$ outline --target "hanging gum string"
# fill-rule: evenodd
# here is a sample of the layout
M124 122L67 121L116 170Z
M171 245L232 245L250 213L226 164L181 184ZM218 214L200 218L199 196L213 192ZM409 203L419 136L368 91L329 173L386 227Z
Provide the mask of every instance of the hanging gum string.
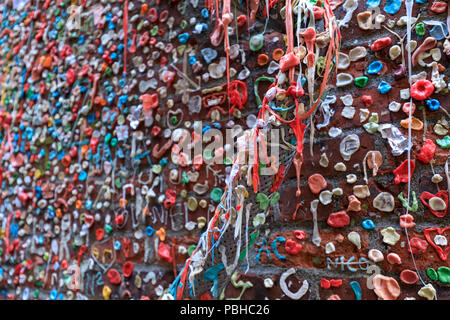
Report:
M245 256L247 264L247 267L245 273L249 273L248 272L250 268L249 257L249 242L248 238L249 226L250 212L252 204L247 204L246 209L245 207L246 217L246 241L245 250L246 254Z
M266 4L265 9L267 13L267 16L265 20L265 24L264 29L262 34L265 34L268 24L269 20L269 13L268 15L269 9L269 0L266 0Z
M408 176L409 178L407 184L407 199L406 214L409 214L410 203L411 189L411 146L412 134L411 130L412 114L412 108L409 108L408 137L408 152L407 156L408 160ZM407 15L407 43L410 44L411 42L411 22L412 16L413 0L405 0L406 11ZM414 254L412 250L409 236L408 232L408 228L404 227L409 249L414 266L417 274L421 282L424 286L426 285L420 274L416 264ZM408 71L409 85L412 86L412 77L411 46L409 45L407 46L408 54ZM410 97L410 105L412 105L412 97ZM437 299L437 295L435 294L434 298Z
M259 167L259 157L257 143L257 138L259 134L259 129L257 128L252 132L253 146L254 146L253 151L253 171L252 180L253 188L255 193L258 192L260 179L259 178L259 171L258 173Z
M379 169L375 159L375 152L373 151L368 151L365 156L363 160L363 167L364 179L366 183L367 184L368 184L367 167L367 159L370 153L371 156L371 159L374 166L373 171L373 175L371 176L375 176Z
M302 115L298 115L299 120L303 120L307 118L314 113L319 103L327 84L330 71L330 67L332 55L334 53L337 60L337 53L339 50L339 42L341 37L338 29L335 22L333 13L329 6L328 0L324 0L326 5L325 6L325 22L328 26L328 22L333 20L334 24L331 28L330 33L331 38L330 41L330 45L327 52L326 66L325 68L324 79L321 84L318 97L316 101L312 107L306 113ZM269 106L267 100L266 95L263 100L263 105L260 111L259 117L265 118L265 113L266 109L273 115L275 116L277 120L288 125L296 120L286 120L282 118L273 111ZM276 81L274 84L269 87L269 89L278 85ZM335 32L337 32L337 37L335 37ZM337 62L335 66L337 69Z
M291 0L286 0L286 25L287 45L287 49L286 54L293 52L294 47L293 40L293 34L292 13L292 9ZM290 68L289 73L289 77L290 83L292 83L294 78L295 67L292 68Z
M86 247L82 247L84 246L80 247L80 251L78 252L77 263L76 267L77 267L75 271L74 278L74 282L77 283L80 271L80 268L81 258L86 250ZM77 292L78 292L79 289L77 285L74 291Z
M449 170L450 162L450 156L449 156L446 161L445 167L445 171L447 182L447 189L449 197L450 197L450 174Z
M249 0L246 1L247 18L247 29L248 35L250 38L250 19L249 4Z
M234 4L234 20L236 32L236 40L238 44L239 42L239 34L238 30L237 15L237 6L235 1Z
M127 61L128 41L128 8L129 0L125 0L124 7L123 25L124 35L124 47L123 62L124 66L123 73L126 77L127 74L127 70L126 67Z
M256 14L258 9L260 0L250 0L250 16L249 18L252 23L252 26L254 23L256 18Z
M269 111L281 122L289 124L294 132L297 139L297 152L301 157L303 153L303 139L306 126L300 121L310 116L311 116L316 109L327 84L330 70L331 58L332 52L336 49L335 53L339 51L339 45L340 35L339 30L336 26L336 22L332 10L331 11L327 0L325 0L325 26L329 28L330 32L330 44L327 55L326 68L323 81L320 88L320 93L315 104L312 103L313 99L310 91L310 102L312 106L308 112L302 116L300 116L298 99L295 99L296 107L296 114L294 120L289 121L283 120L269 107ZM288 53L290 49L289 47L293 42L293 38L291 33L288 31L292 29L292 20L290 19L292 14L292 9L290 0L287 0L286 5L286 25L288 36ZM260 112L260 116L265 117L265 109L267 106L267 98L264 96L263 107ZM258 177L254 177L257 175L257 170L253 169L253 180L258 182ZM290 82L293 83L293 72L294 68L291 68L290 73ZM300 206L298 204L292 218L295 220L296 214ZM277 86L277 81L270 87ZM312 148L313 144L311 142L311 154L313 153ZM338 37L335 37L335 32L336 28ZM337 53L334 55L337 62ZM298 6L296 10L301 10ZM332 26L336 27L333 31ZM307 71L311 71L309 67ZM336 71L337 69L337 63L336 64Z
M224 229L221 233L217 242L213 244L213 236L214 238L213 232L215 232L214 227L219 217L224 213L225 207L224 208L225 197L223 197L220 203L216 208L215 213L213 217L209 223L207 231L202 234L201 239L208 236L207 243L207 256L212 250L213 252L214 247L217 247L224 232ZM200 246L197 246L195 250L192 252L191 256L187 261L181 273L177 276L180 278L173 283L178 286L181 282L181 290L177 290L177 300L182 298L185 286L187 273L189 268L192 256L194 257ZM227 192L229 186L225 186L224 196ZM237 155L232 164L236 164L238 157Z
M265 114L266 108L280 121L286 124L290 124L296 122L300 127L300 121L310 116L316 109L326 86L329 74L329 68L331 61L331 57L334 50L339 48L340 33L336 26L336 24L332 10L330 10L328 1L325 0L326 7L325 14L325 21L326 25L329 25L328 21L334 22L330 31L331 44L328 48L326 70L324 75L324 79L322 83L317 101L310 110L301 116L298 111L299 110L298 99L296 99L296 118L290 121L280 118L268 105L266 96L264 97L263 106L259 113L259 118L265 118ZM184 267L173 284L173 289L177 288L176 291L176 300L182 299L186 282L187 274L190 268L193 269L190 265L192 259L198 251L199 247L198 245L195 250L192 252L191 257L187 259ZM210 222L207 231L202 235L201 239L209 235L207 246L208 250L207 254L217 246L225 230L223 230L217 242L212 245L213 230L216 223L221 214L223 214L225 197L223 197L220 204L217 207L214 216ZM253 137L255 145L259 131L257 127L253 132ZM219 18L218 11L218 0L216 0L217 19ZM278 86L277 79L271 87ZM229 187L228 184L225 188L224 196ZM236 156L233 163L234 165L236 162L238 157ZM258 158L258 154L256 151L254 157ZM259 183L259 177L257 174L256 179ZM302 142L300 142L300 147L302 151ZM338 36L336 40L335 35L336 31Z
M215 8L216 14L216 19L219 20L220 20L219 11L219 0L216 0L215 2L216 10Z
M222 19L223 23L227 26L231 21L231 0L224 0L223 2L222 15Z
M252 181L254 192L257 193L259 186L260 179L259 178L259 164L258 151L257 138L259 135L259 128L256 127L252 134L253 144L253 164ZM292 13L291 0L286 0L286 22L287 44L287 53L291 53L293 50L293 44L292 21ZM258 118L265 117L265 105L263 101L263 106L260 111ZM294 68L289 69L289 77L291 84L294 77ZM296 119L298 114L298 102L296 98L297 109L296 107ZM267 106L267 95L263 98ZM274 84L269 87L271 88L277 84L277 79Z
M230 69L229 48L229 43L228 26L231 21L231 10L230 12L231 5L230 0L224 0L223 4L222 13L222 21L224 25L225 35L224 43L226 55L227 65L226 63L227 81L227 95L228 101L230 104ZM218 4L217 6L217 13L218 11Z
M294 4L297 8L297 26L296 33L298 49L303 43L303 38L300 37L300 30L302 15L302 11L300 7L303 2L300 2L300 0L296 0ZM299 71L297 81L297 90L302 86L301 82L303 70L302 69L302 65L300 62L299 67Z
M334 30L330 30L330 45L327 54L326 67L323 81L320 87L320 91L317 100L307 112L301 116L299 110L298 98L295 99L296 107L296 114L294 119L290 121L285 120L278 116L268 105L266 95L264 98L262 107L259 114L259 118L264 118L266 109L282 123L289 124L296 134L297 140L297 152L303 152L303 141L304 131L306 127L300 122L304 119L311 116L316 109L327 84L330 70L331 59L333 52L338 52L339 42L335 42L335 35L336 25L333 23ZM286 0L286 24L288 43L287 53L292 52L293 50L292 18L292 13L291 0ZM325 16L325 24L331 29L333 24L330 22L335 22L332 10L330 10L328 1L325 0L326 7ZM255 153L254 158L253 178L255 191L259 181L257 157ZM289 76L291 84L293 81L294 73L295 69L291 67ZM277 80L269 89L278 85ZM256 136L254 139L254 145L256 149ZM338 32L338 39L340 39L340 35ZM335 54L336 58L337 60L337 54Z
M6 142L8 139L8 144L10 148L10 149L12 153L12 147L11 140L12 140L10 132L9 126L2 125L5 126L6 131L6 135L3 139L0 149L0 163L2 163L3 159L3 155L5 151L6 147ZM6 88L8 75L10 75L10 66L9 68L10 63L9 58L7 64L4 69L5 72L3 85L2 90L2 94L0 102L0 105L4 106L4 102L6 98Z

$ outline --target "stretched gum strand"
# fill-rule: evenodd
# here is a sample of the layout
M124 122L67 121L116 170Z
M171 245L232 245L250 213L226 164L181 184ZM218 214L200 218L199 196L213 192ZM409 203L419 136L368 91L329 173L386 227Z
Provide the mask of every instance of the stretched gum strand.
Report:
M297 196L301 195L299 186L301 166L301 156L303 147L303 143L299 141L303 136L305 128L300 126L301 120L306 118L311 115L317 107L321 96L323 94L329 74L329 68L331 61L331 54L334 48L339 46L339 43L335 41L333 30L330 30L331 37L330 46L327 55L326 68L323 81L320 88L319 98L306 114L300 117L298 110L298 102L296 99L296 118L289 122L297 137L298 142L297 149L298 153L295 158L294 159L294 164L296 168L297 176ZM308 27L303 34L308 50L308 69L314 66L314 44L316 36L314 28ZM287 0L286 7L286 26L287 30L291 30L293 27L289 28L289 22L292 26L290 0ZM330 26L327 16L331 16L330 20L334 17L332 12L330 12L328 2L325 0L327 9L325 12L325 23ZM288 33L288 53L290 49L289 46L292 39ZM293 69L292 67L290 75L291 83L293 79ZM268 110L280 120L280 118L275 114L271 108ZM311 105L313 104L312 96L311 98ZM338 32L338 37L340 40L340 35ZM267 99L265 98L265 102L267 103ZM296 158L298 154L300 157ZM296 210L294 216L295 218Z
M424 48L427 40L431 43L432 41L429 36L415 52L413 56L411 53L411 48L412 47L408 46L408 75L409 85L412 85L411 81L412 77L412 67L415 66L418 56L421 51L418 49ZM413 0L405 0L406 11L407 15L407 42L410 43L411 41L411 21L413 5ZM409 207L411 192L411 147L409 147L408 150L407 165L408 163L408 176L409 178L407 184L407 201L406 214L408 214L410 206ZM426 285L419 273L411 246L410 240L407 227L405 229L405 233L407 240L409 249L414 266L418 276L421 282L424 286ZM409 108L408 117L408 146L412 145L411 144L411 136L412 108ZM410 97L410 105L412 105L412 97ZM437 299L437 295L435 293L435 299ZM435 38L431 38L432 39L436 42ZM436 45L434 43L433 47Z
M449 196L450 198L450 168L449 170L450 164L450 156L449 156L446 161L445 166L445 172L447 180L447 186L448 186L447 188Z
M286 54L292 53L294 45L293 40L293 34L292 11L292 7L291 0L286 0L286 23L287 47ZM294 78L294 76L295 68L290 68L289 73L289 79L291 83L293 82Z
M225 47L227 64L226 63L227 81L227 94L228 102L230 102L230 68L229 49L229 44L228 27L228 23L225 23L225 28L224 26L225 32L225 44L224 42ZM229 0L225 0L225 2L228 1L229 3Z
M297 189L296 196L299 197L300 197L301 193L300 186L300 177L301 169L303 162L303 156L304 155L297 153L293 160L294 165L296 170L297 182ZM294 211L297 212L297 211L298 210Z
M136 45L137 31L134 29L132 30L133 36L132 44L129 50L129 52L134 54L136 51Z
M219 20L220 20L219 13L219 0L217 0L215 1L216 9L216 19Z

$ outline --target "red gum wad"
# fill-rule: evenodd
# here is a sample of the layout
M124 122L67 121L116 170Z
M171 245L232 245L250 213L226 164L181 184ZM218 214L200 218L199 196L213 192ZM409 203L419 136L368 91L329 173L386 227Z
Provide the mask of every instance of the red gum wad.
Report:
M392 43L392 39L389 37L384 37L386 38L381 38L377 40L371 45L370 49L373 51L378 51L383 49L390 45Z
M433 158L436 150L436 146L432 140L428 139L427 139L422 147L421 151L420 152L417 157L421 162L425 163L429 163Z

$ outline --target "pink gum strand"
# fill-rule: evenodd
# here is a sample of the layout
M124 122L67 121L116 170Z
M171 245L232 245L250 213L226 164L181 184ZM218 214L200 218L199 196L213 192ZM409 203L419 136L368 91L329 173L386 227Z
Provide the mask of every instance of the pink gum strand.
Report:
M224 0L223 5L222 17L222 21L226 26L230 24L231 20L230 2L230 0Z

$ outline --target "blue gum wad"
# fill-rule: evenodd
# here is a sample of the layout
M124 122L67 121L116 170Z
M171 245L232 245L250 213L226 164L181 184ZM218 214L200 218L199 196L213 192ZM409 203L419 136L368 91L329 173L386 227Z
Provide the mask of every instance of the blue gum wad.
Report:
M377 61L372 62L368 67L368 74L377 74L382 70L383 66L382 62L377 60Z
M401 0L387 0L386 4L384 8L384 11L391 15L392 15L396 14L399 10L401 6L402 2Z
M380 0L368 0L366 3L367 8L374 8L379 6L380 4Z
M445 23L440 23L440 25L435 25L430 31L430 36L434 38L438 41L440 41L447 37L449 33L448 29Z
M379 85L378 86L378 90L381 94L385 94L390 91L392 87L391 86L390 84L385 81L381 81Z

